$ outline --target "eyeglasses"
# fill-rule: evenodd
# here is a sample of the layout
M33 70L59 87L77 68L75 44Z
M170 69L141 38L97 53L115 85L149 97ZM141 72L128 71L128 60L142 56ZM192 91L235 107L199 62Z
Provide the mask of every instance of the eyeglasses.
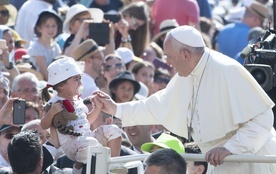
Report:
M11 133L7 133L4 137L7 139L12 139L14 136L15 135Z
M7 10L0 10L0 14L3 16L9 16L9 11Z
M35 88L31 89L27 88L22 88L24 89L18 89L17 92L29 93L30 92L34 94L38 93L38 90Z
M137 21L134 17L130 17L131 20L133 25L136 29L140 27L139 23Z
M111 71L114 67L117 71L117 69L122 69L123 68L123 64L122 63L118 63L114 65L104 65L104 71L110 72L108 71Z
M154 80L155 83L164 83L168 84L170 80L169 78L155 77Z

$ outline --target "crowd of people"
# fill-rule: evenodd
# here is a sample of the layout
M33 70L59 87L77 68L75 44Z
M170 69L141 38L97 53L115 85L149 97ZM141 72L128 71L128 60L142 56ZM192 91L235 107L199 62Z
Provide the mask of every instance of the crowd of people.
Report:
M203 174L276 173L276 164L271 164L223 162L224 157L233 154L276 155L276 135L273 125L273 112L274 102L243 65L247 62L239 56L251 40L263 36L273 21L272 1L266 0L71 0L0 0L0 173L30 174L45 173L71 173L78 174L85 173L89 146L110 148L112 157L148 153L152 154L144 161L145 173L158 174L164 173L181 174ZM20 125L13 124L13 102L18 99L26 100L25 117L25 124ZM196 162L185 161L180 155L184 153L206 153L206 161ZM128 169L122 165L110 165L110 172L136 174L137 168ZM107 32L94 30L92 23L105 28ZM107 43L93 36L92 32L99 32L100 39L107 38ZM107 14L117 18L117 21L104 18Z

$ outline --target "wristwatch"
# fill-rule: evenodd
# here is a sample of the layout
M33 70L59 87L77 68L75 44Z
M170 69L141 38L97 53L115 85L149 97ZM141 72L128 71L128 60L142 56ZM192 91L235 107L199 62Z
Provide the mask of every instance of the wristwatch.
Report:
M11 70L14 66L13 62L9 62L9 66L7 66L9 67L5 66L6 69Z
M129 36L129 33L127 38L123 38L122 36L121 41L122 42L124 43L131 42L131 39L132 41L130 34Z

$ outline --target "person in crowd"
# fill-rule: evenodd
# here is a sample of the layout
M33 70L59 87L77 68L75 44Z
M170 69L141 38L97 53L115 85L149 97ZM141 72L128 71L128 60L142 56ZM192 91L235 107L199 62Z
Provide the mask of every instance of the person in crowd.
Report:
M178 22L174 18L172 19L167 19L163 20L160 24L158 33L157 34L153 36L152 41L156 43L157 43L157 45L163 49L163 43L166 35L170 30L179 26ZM160 56L159 58L161 58Z
M276 165L273 163L262 164L258 163L243 163L237 166L235 162L224 162L224 158L232 154L275 155L276 153L275 131L273 127L273 116L272 107L275 105L262 88L247 70L235 60L206 47L200 32L193 27L184 25L171 30L167 35L164 44L164 52L167 57L168 64L175 68L178 73L171 80L165 89L158 92L144 100L118 104L113 101L109 96L103 93L94 96L92 100L98 100L103 103L102 111L114 115L122 120L123 126L130 126L140 124L162 124L170 131L191 141L191 137L197 143L205 157L206 161L211 164L208 167L208 172L213 172L222 174L237 173L249 173L253 174L262 173L276 173ZM235 86L232 84L235 80Z
M1 1L0 4L0 16L1 14L0 21L0 25L5 25L10 27L14 27L17 15L17 11L16 7L9 2L9 0L4 0L6 1Z
M142 61L144 62L138 62L134 65L132 69L132 73L134 74L135 80L141 82L145 84L149 90L149 92L153 91L152 90L154 77L155 67L152 63L147 61ZM151 94L151 93L149 93L149 97Z
M103 66L103 70L102 75L97 78L96 83L98 86L100 90L104 91L109 94L110 94L109 85L112 80L121 72L125 70L125 67L122 59L119 55L115 54L110 54L105 57L105 58Z
M47 68L52 61L53 61L55 57L59 56L61 54L61 50L60 47L54 39L62 32L62 21L60 17L53 11L43 11L43 12L39 14L38 20L36 22L34 29L34 31L36 35L35 39L31 43L28 49L28 54L30 57L30 61L36 70L42 73L45 80L47 81L48 76L47 73Z
M207 172L208 167L208 163L205 161L188 161L187 164L187 174L206 174ZM196 143L192 142L190 143L186 143L185 145L185 149L186 153L201 154L201 151Z
M27 42L25 46L25 48L28 48L30 43L33 39L35 35L34 30L35 24L38 18L40 13L45 10L53 10L53 4L57 1L55 0L35 0L31 1L26 1L19 9L16 21L15 29L18 34ZM30 20L25 20L27 19L32 19Z
M120 47L116 49L115 52L117 54L122 58L124 65L125 63L126 70L127 70L131 71L133 67L136 62L140 62L144 60L140 58L135 56L132 50L126 47Z
M178 174L186 174L186 163L183 157L175 151L171 149L159 149L151 154L146 160L145 163L146 166L144 174L159 174L163 173Z
M151 13L152 21L154 25L153 35L154 33L154 35L158 33L159 27L162 22L163 21L167 19L175 19L178 23L180 25L186 25L195 26L198 30L199 28L199 22L200 12L199 7L197 1L185 0L174 0L170 1L162 0L155 0L155 1L152 7Z
M97 107L94 107L92 111L88 111L87 107L83 104L83 100L79 98L80 92L79 90L82 85L81 80L82 71L80 69L73 58L65 56L57 60L50 64L47 69L48 73L48 78L47 87L44 88L42 92L42 99L47 102L52 104L52 105L48 112L44 112L41 121L41 128L46 129L51 128L51 132L55 131L52 123L54 116L58 113L63 110L62 104L61 104L56 101L61 100L67 100L77 117L76 119L68 121L67 127L69 125L73 127L75 132L81 135L72 136L69 134L63 134L56 129L58 134L58 138L59 142L67 157L72 160L75 161L74 170L73 172L81 173L83 165L87 163L87 155L89 146L102 146L95 137L95 133L90 130L90 124L95 121L99 114L101 110L98 102ZM120 151L117 144L121 144L121 139L117 137L112 137L114 138L109 139L108 145L112 152L111 151L112 156L118 156ZM47 88L50 86L57 91L57 95L51 98Z
M8 72L9 74L9 76L7 76L11 83L12 83L14 78L19 74L19 71L17 67L15 66L14 65L14 39L12 31L13 30L5 25L0 25L0 39L4 39L2 42L6 42L6 46L2 43L1 44L3 48L1 48L2 52L0 55L0 70L3 72Z
M181 154L185 153L185 149L184 146L181 141L177 138L173 136L166 133L162 133L154 142L149 142L145 143L141 146L141 150L145 152L151 153L157 150L162 148L171 149L175 150L177 153Z
M134 54L135 55L139 57L142 55L143 51L149 42L150 41L149 20L149 12L150 10L146 3L145 3L141 1L139 2L135 2L128 5L121 9L120 12L122 14L122 18L119 22L115 24L115 26L118 32L115 33L115 40L116 48L121 47L126 47L132 50L133 50Z
M165 88L166 88L166 87L170 80L170 74L166 69L158 68L160 69L156 69L154 75L153 85L151 89L151 94L153 94Z
M15 77L12 84L11 91L11 97L17 97L27 100L25 101L30 101L35 103L35 104L40 106L42 104L39 96L38 89L38 84L39 82L37 78L34 74L29 72L25 72Z
M28 101L26 102L25 115L25 123L27 123L33 120L39 119L41 118L40 113L41 112L37 105L33 102Z
M153 142L154 140L154 139L151 134L154 129L154 125L136 125L134 126L124 126L123 129L126 134L128 139L132 145L130 149L134 151L139 154L143 154L144 153L141 149L141 146L145 143L149 142Z
M7 155L8 153L7 147L8 149L8 144L9 144L11 140L14 136L15 135L19 133L21 128L15 126L4 124L0 127L0 168L5 167L9 167L10 165L9 160Z
M24 124L21 130L22 131L33 130L37 131L38 134L40 138L41 144L43 144L47 142L50 137L50 129L45 130L41 128L41 124L40 126L41 120L39 119L36 119L32 120Z
M80 4L76 4L72 6L71 6L66 15L63 25L63 30L65 34L70 34L70 35L66 40L63 47L62 51L64 55L68 56L73 57L73 53L75 49L79 46L79 44L90 37L89 34L89 23L98 22L106 22L99 16L101 15L94 15L93 17L93 13L104 13L99 9L93 9L96 10L91 9L87 9L84 5ZM106 55L110 53L113 53L115 49L114 37L114 31L112 26L110 23L109 28L109 43L105 45L103 52L105 56Z
M84 41L74 50L73 54L73 58L77 61L84 61L84 70L82 78L83 90L81 97L84 99L85 98L91 96L93 92L99 90L98 86L96 84L95 79L99 77L101 75L102 71L102 67L104 63L104 56L102 50L93 39L88 39Z
M3 73L0 73L0 109L2 108L9 98L10 94L10 83L9 79L4 76Z
M263 28L263 25L265 20L268 16L269 9L264 5L256 1L252 1L252 4L246 7L243 8L245 8L245 12L241 22L232 23L225 25L223 29L221 29L216 39L217 47L216 45L216 50L234 59L236 55L243 50L243 48L247 46L248 42L248 38L249 30L254 27L259 27Z
M134 75L129 71L122 71L110 82L109 87L112 99L117 102L120 103L131 101L133 100L135 95L140 89L140 84L134 79Z

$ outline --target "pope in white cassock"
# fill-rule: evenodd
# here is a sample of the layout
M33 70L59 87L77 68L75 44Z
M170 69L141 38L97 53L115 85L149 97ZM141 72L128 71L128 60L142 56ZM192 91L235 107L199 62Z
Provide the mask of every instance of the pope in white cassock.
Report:
M180 26L170 31L167 35L164 44L164 51L167 57L167 63L176 69L177 73L164 90L158 92L144 100L119 104L115 103L108 95L102 96L95 93L94 100L99 100L104 103L103 111L122 119L123 126L154 124L161 124L174 133L187 138L191 135L193 139L199 146L202 152L206 154L206 160L211 164L208 168L208 173L223 174L276 174L276 164L270 163L251 163L223 162L224 157L233 154L276 155L276 135L273 126L273 115L272 108L274 104L265 92L247 70L235 60L215 51L206 48L200 32L190 26Z

